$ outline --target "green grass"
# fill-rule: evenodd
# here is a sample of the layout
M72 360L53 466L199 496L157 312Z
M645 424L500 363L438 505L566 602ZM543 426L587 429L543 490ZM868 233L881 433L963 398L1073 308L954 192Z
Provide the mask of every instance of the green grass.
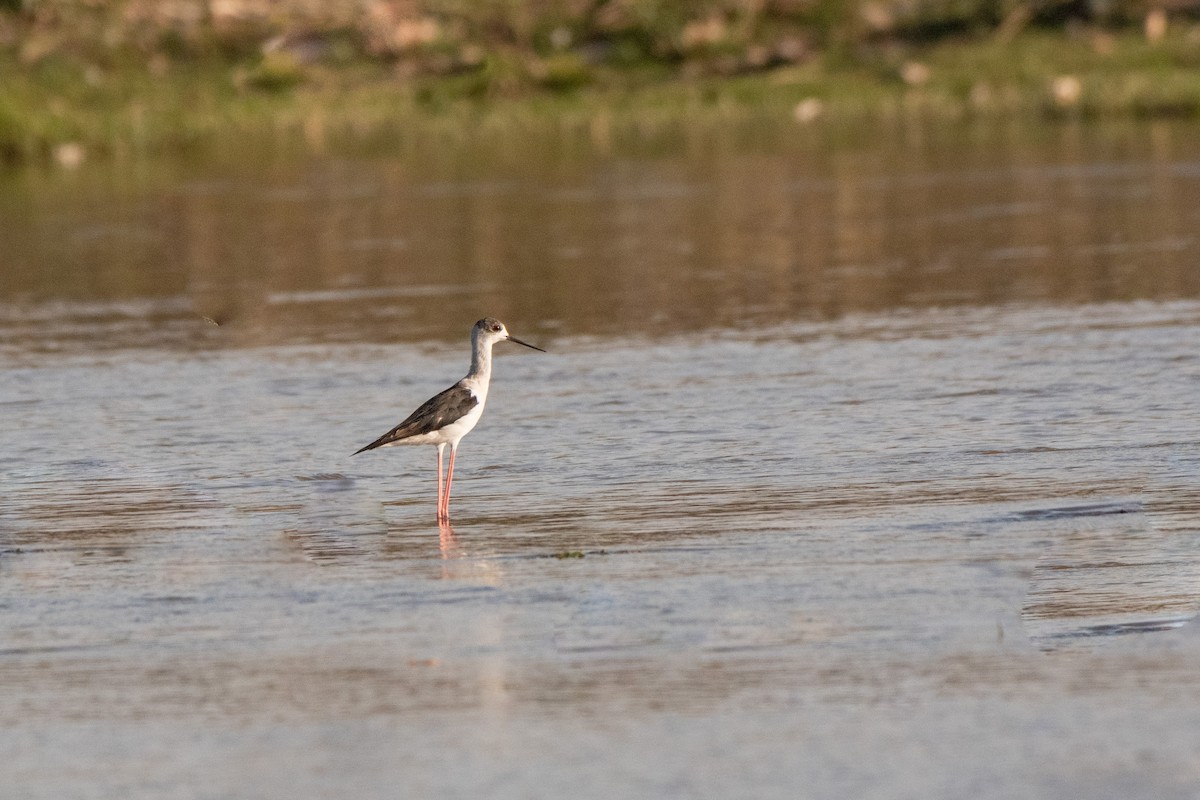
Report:
M156 70L130 61L86 68L54 55L29 68L0 56L0 157L9 164L53 159L63 144L81 145L89 157L135 157L237 146L249 139L304 151L378 149L411 137L520 134L524 130L566 130L595 138L761 117L792 125L797 104L807 101L812 125L919 114L950 119L971 116L1200 116L1200 39L1183 31L1154 47L1137 34L1030 32L1005 45L988 38L880 48L851 57L842 52L775 69L741 75L684 77L670 64L650 62L593 67L567 53L533 62L521 53L490 52L477 66L457 72L400 77L391 65L365 60L306 66L282 54L232 62L210 59L158 63ZM1055 81L1077 93L1055 94Z

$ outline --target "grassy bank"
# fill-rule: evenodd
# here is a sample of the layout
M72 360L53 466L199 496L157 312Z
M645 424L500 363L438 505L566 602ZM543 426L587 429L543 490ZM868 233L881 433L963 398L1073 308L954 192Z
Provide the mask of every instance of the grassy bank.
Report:
M256 139L311 151L383 147L409 136L518 133L527 128L565 127L599 140L664 124L695 124L758 115L797 125L883 120L917 114L949 119L977 116L1200 116L1200 26L1181 20L1155 27L1140 19L1039 26L1014 13L968 24L898 26L883 36L792 17L790 28L768 18L749 22L732 12L689 20L683 15L645 30L619 31L601 42L570 18L555 27L553 14L497 34L484 24L453 27L430 21L388 27L393 38L385 47L352 25L315 25L309 33L282 34L272 28L227 30L215 40L213 19L196 24L207 36L154 29L140 45L133 33L109 34L63 18L40 21L24 8L1 13L0 46L0 161L13 164L47 161L70 165L84 159L198 151ZM808 3L806 7L844 8L864 4ZM75 3L42 4L75 9Z

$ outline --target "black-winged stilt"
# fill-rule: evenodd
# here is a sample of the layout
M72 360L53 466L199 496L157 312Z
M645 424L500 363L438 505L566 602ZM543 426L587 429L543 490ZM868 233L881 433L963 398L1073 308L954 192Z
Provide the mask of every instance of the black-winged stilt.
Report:
M436 446L438 454L438 522L449 522L449 500L456 453L460 440L475 427L481 417L487 399L491 375L492 347L496 342L511 341L541 352L546 351L511 336L503 323L489 316L476 322L472 329L472 359L469 373L453 386L429 399L401 423L385 434L359 450L355 454L381 447L405 444L431 444ZM447 444L451 451L443 488L443 453Z

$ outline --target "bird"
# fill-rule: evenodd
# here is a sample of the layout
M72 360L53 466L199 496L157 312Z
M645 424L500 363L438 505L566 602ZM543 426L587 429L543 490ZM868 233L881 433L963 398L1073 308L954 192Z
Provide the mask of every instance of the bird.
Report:
M492 348L497 342L510 341L544 353L544 349L512 337L501 321L490 316L477 321L471 329L472 356L470 368L466 376L454 385L429 399L398 425L369 444L356 451L353 455L378 448L404 444L427 444L436 446L438 457L438 502L437 519L440 524L448 524L450 495L456 453L460 440L475 427L480 420L488 396L492 363ZM448 444L451 449L443 488L443 453Z

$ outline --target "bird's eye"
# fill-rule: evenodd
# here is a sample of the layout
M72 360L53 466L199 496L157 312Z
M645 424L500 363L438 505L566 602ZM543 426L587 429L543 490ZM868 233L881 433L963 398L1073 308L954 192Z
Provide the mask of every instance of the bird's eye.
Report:
M493 332L498 332L501 330L501 326L497 324L493 324L491 328Z

